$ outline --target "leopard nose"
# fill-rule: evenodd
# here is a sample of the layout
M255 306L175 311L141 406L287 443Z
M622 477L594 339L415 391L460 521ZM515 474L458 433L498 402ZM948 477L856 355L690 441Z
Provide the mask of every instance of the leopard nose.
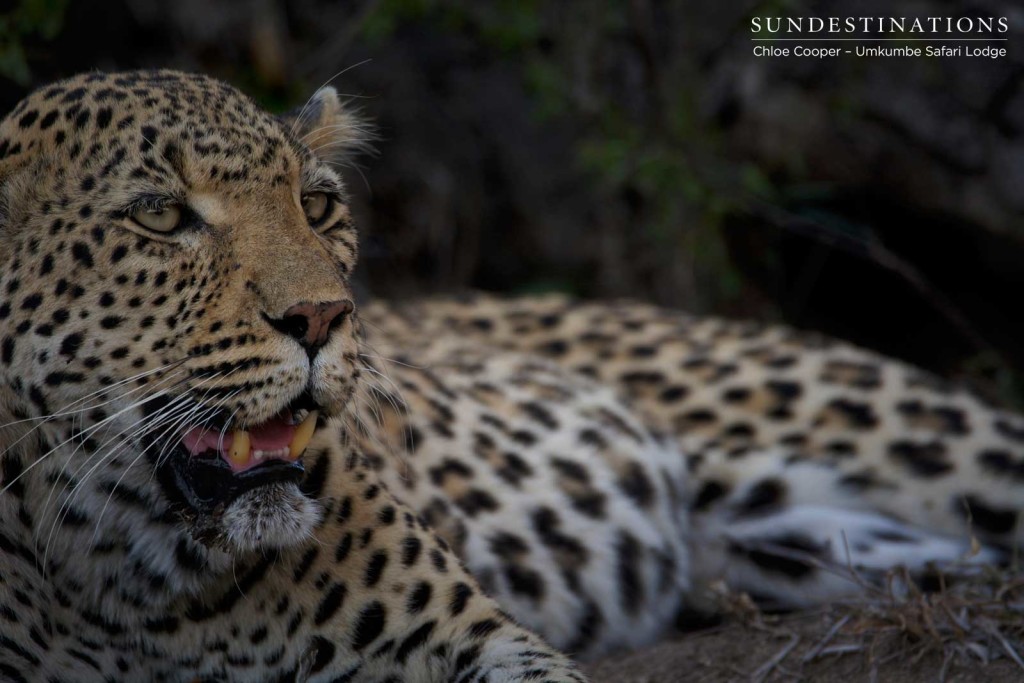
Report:
M312 355L327 342L332 331L337 328L354 309L354 304L350 299L336 301L315 303L309 302L302 302L289 307L280 318L272 318L265 316L268 322L277 330L297 340Z

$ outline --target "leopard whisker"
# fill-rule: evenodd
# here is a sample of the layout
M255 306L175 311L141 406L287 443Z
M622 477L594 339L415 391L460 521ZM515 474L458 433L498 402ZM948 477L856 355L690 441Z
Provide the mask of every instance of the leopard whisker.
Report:
M72 422L72 436L63 442L54 447L41 457L47 457L62 446L75 438L75 436L82 436L81 445L85 445L86 437L103 427L119 414L133 409L142 405L149 400L159 397L162 394L158 393L143 401L137 401L125 407L125 409L116 414L110 416L87 429L83 429L78 432L74 432L74 425ZM64 478L67 468L70 464L73 456L78 450L77 445L65 461L60 470L60 478ZM127 430L133 427L129 425L99 446L96 451L98 453L105 446L111 443ZM180 380L164 388L163 392L170 391L182 384L185 380ZM93 456L91 456L71 474L73 476L79 472L89 461ZM164 406L160 409L163 410L174 404L174 400L168 406ZM162 382L168 380L171 376L161 380ZM162 411L157 411L157 415Z
M329 78L317 88L304 104L292 123L290 133L294 136L297 128L310 105L318 92L329 84L335 79L347 72L364 64L368 63L372 59L365 59L365 60L349 66L339 71Z
M56 412L48 415L22 419L4 424L0 428L2 429L27 422L38 422L33 428L27 431L14 441L7 445L6 449L0 453L0 457L7 454L19 443L30 436L38 429L44 425L60 417L71 416L73 420L75 415L99 408L121 399L137 391L150 387L144 386L136 387L114 398L98 403L89 405L73 410L69 410L72 406L96 396L104 394L128 383L157 372L165 370L181 364L185 359L146 372L137 374L91 393L67 404Z
M6 482L0 490L0 494L6 492L9 488L59 449L71 442L77 437L91 433L101 428L121 415L145 403L166 395L174 386L157 391L140 401L134 402L101 420L82 433L76 433L54 446L38 457L9 482Z
M42 421L75 414L107 405L117 399L111 399L98 404L94 404L73 410L69 410L73 406L94 397L107 393L124 385L142 378L168 369L185 362L186 358L130 376L94 391L70 402L56 411L47 415L33 416L13 421L0 425L0 429L28 422ZM136 391L144 389L145 385L131 389L117 398L121 398Z
M70 512L72 504L75 498L89 480L93 473L112 458L126 450L130 444L130 438L152 428L152 424L148 423L142 426L137 423L133 423L110 438L103 445L117 441L118 445L108 451L102 451L98 449L92 454L72 473L72 477L86 467L95 459L99 453L103 453L82 478L77 480L69 478L58 495L62 496L67 492L51 524L44 550L43 558L44 566L56 530ZM184 408L184 398L161 408L161 420L168 415ZM44 507L44 511L49 507L49 503L59 479L56 479ZM72 490L67 491L70 485Z
M193 407L193 410L178 421L181 424L201 424L204 426L217 414L223 404L230 400L243 391L239 389L226 396L222 397L212 404L208 406L202 405ZM157 467L162 463L165 456L172 452L181 442L184 436L182 433L175 441L165 443L156 459L156 465ZM212 388L206 391L201 400L205 399L209 394ZM197 414L201 416L193 420L193 417Z
M191 387L189 391L176 397L167 405L163 406L145 420L135 423L120 431L97 448L95 453L103 453L81 479L77 481L59 508L47 540L44 562L49 548L55 525L63 520L70 510L71 503L98 469L115 456L126 450L135 438L139 435L154 431L166 426L162 434L182 423L189 413L195 407L189 395L197 387ZM97 456L93 454L72 473L73 477L90 463ZM107 452L103 452L103 447L120 439L120 444ZM197 386L214 379L222 373L218 373L205 379ZM67 491L67 482L61 494ZM48 499L44 509L50 505ZM134 427L134 432L126 433ZM148 449L144 448L143 453Z
M131 468L135 466L141 458L143 458L156 442L145 445L132 461L126 467L112 487L98 516L93 535L94 540L99 531L101 521L114 494ZM215 416L221 404L238 394L241 390L239 390L213 404L205 408L205 416L196 422L204 426ZM182 441L184 435L180 435L174 442L169 451L173 451ZM157 467L164 456L163 449L156 459ZM160 433L165 435L167 429ZM167 451L167 443L163 447Z

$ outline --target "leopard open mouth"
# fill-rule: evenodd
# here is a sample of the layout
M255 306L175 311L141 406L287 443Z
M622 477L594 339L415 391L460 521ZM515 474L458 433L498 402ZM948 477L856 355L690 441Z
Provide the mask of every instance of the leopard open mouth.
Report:
M302 457L314 433L321 412L307 391L264 423L241 429L228 429L228 423L209 420L202 425L186 425L173 437L179 442L169 456L161 459L157 471L164 489L174 502L185 504L195 512L210 513L232 502L242 494L258 487L279 482L299 482L305 474Z

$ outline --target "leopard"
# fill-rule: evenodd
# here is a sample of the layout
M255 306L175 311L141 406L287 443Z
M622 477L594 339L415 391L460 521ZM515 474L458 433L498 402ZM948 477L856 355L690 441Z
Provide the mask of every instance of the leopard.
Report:
M967 574L1009 561L1020 538L1024 488L1024 419L914 367L843 342L781 326L694 316L636 301L585 302L557 295L511 298L475 293L387 302L355 296L359 241L342 169L369 141L366 125L327 84L296 110L274 116L233 86L210 76L167 70L83 74L36 89L0 122L0 629L0 679L15 681L585 682L576 662L647 645L669 633L685 609L713 610L723 590L746 593L763 605L793 610L855 595L899 566L923 580L936 571Z

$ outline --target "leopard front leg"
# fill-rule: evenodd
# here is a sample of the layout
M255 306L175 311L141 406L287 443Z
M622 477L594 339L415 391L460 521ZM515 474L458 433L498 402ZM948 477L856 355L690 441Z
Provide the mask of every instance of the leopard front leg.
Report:
M320 498L326 514L312 544L265 559L254 568L263 575L256 581L249 580L251 569L234 578L245 594L231 605L231 611L209 621L204 642L216 636L223 652L207 655L201 676L239 681L294 680L301 681L510 683L514 681L550 681L582 683L586 680L569 659L511 620L480 588L444 543L381 484L359 455L336 450L312 465L313 476L322 476L324 483ZM238 634L225 644L225 633Z

